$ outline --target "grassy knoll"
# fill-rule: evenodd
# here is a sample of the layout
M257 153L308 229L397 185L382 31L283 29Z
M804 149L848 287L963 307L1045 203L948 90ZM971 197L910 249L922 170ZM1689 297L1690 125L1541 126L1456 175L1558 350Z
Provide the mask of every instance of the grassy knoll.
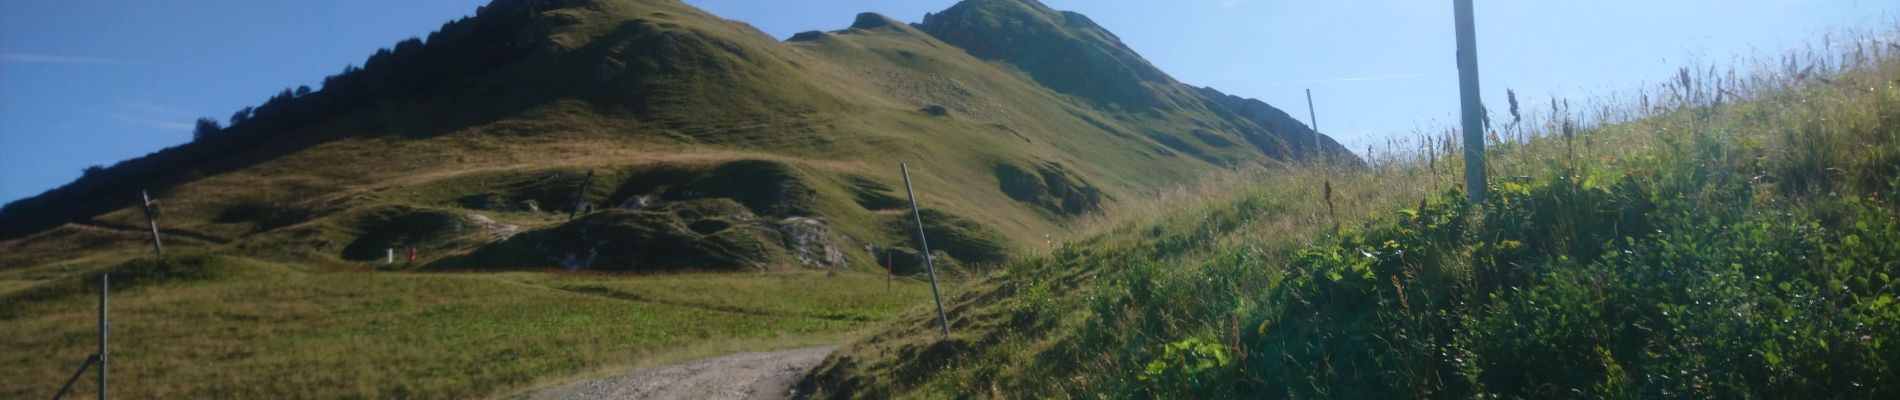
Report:
M163 266L140 260L114 267L112 395L133 398L449 398L490 397L615 369L724 353L834 343L856 330L915 305L927 295L928 287L902 278L887 292L881 275L807 273L704 274L663 276L549 273L465 274L365 273L290 266L230 256L190 255L172 257ZM94 347L95 292L87 283L75 280L8 294L5 323L0 325L0 375L0 397L45 398ZM76 395L90 396L89 378L76 387Z
M1227 398L1405 398L1409 397L1614 398L1882 398L1900 395L1900 282L1900 125L1900 56L1864 44L1843 54L1795 54L1750 73L1720 74L1685 68L1677 80L1640 96L1576 110L1562 101L1495 116L1490 195L1476 206L1462 200L1456 146L1431 136L1364 171L1309 171L1236 178L1158 201L1153 222L1104 222L1095 234L1019 262L948 297L954 337L935 341L927 313L915 313L834 353L807 381L824 397Z

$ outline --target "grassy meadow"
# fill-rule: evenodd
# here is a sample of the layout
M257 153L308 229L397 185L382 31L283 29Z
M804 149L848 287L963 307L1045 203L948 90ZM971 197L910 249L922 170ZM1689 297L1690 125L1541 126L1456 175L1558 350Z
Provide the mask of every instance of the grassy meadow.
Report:
M460 398L501 397L524 390L629 368L721 354L836 343L928 298L928 285L898 277L887 290L884 276L856 273L791 272L655 275L549 272L469 273L374 273L342 267L307 266L180 250L160 264L141 257L113 266L111 395L129 398ZM7 307L0 311L0 398L48 398L96 345L96 281L70 280L5 294ZM94 383L89 373L68 396L91 397Z
M1687 68L1668 83L1631 95L1570 102L1492 104L1488 194L1478 205L1463 198L1461 150L1454 136L1433 132L1379 150L1364 171L1311 167L1230 176L1123 210L1143 217L1101 221L1092 234L1013 264L946 297L954 335L944 342L929 335L931 315L919 312L842 348L806 379L825 398L1250 398L1885 398L1900 395L1900 246L1900 46L1861 40L1730 68Z

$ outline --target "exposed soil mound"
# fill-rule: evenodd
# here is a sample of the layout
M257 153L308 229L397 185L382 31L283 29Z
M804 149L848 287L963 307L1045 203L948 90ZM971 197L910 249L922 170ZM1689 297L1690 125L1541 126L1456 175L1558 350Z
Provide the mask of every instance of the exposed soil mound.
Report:
M833 238L831 231L822 220L802 217L794 217L779 221L774 225L780 234L784 245L794 258L801 266L812 267L837 267L846 265L845 256Z

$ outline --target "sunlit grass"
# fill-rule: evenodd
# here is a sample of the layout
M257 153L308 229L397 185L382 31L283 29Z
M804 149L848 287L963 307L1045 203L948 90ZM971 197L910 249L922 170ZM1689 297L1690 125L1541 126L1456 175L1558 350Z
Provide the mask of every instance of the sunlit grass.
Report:
M434 398L487 397L622 368L717 354L834 343L851 333L919 303L928 287L910 279L898 279L888 291L879 276L812 273L631 276L553 273L465 274L421 274L299 271L264 262L221 256L180 256L172 262L195 271L139 281L133 273L122 274L112 299L112 395L133 398L377 398L415 396ZM94 349L95 301L82 281L71 287L76 294L14 304L20 314L0 326L0 371L13 378L0 382L5 397L44 398ZM91 380L82 380L74 394L90 396ZM610 288L611 295L572 289L588 287Z
M1861 40L1847 53L1806 51L1734 73L1690 67L1669 83L1629 96L1522 106L1496 110L1489 139L1490 195L1482 205L1464 205L1457 134L1423 133L1375 153L1367 170L1304 167L1222 177L1122 208L1140 219L1095 223L1090 234L1008 267L946 300L954 309L951 341L936 342L920 313L841 350L811 377L826 396L859 398L984 396L1217 398L1234 397L1680 397L1893 396L1900 319L1896 222L1900 206L1900 47Z

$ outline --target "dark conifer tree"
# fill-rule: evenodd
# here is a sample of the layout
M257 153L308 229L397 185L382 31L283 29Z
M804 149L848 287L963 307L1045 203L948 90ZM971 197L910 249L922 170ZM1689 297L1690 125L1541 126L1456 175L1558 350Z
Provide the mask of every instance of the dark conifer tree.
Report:
M193 140L195 141L216 135L222 132L222 128L216 120L210 118L202 117L196 120L193 132Z

